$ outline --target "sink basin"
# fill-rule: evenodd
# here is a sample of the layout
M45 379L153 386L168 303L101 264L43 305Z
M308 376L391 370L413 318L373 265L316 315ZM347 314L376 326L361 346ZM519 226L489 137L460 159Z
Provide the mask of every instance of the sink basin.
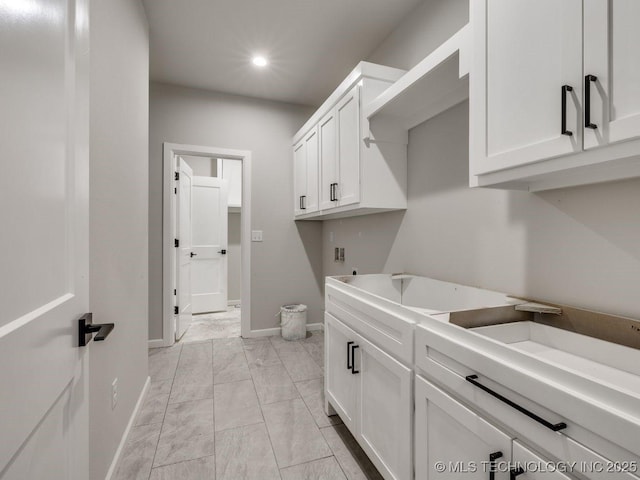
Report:
M524 321L490 326L472 328L471 331L507 345L516 350L558 367L635 396L640 397L640 350L624 346L542 324Z

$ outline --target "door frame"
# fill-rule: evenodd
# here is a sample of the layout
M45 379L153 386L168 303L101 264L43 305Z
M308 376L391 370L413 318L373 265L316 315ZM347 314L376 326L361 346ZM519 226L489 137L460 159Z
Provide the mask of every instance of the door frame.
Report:
M250 292L251 268L251 151L163 142L163 231L162 235L163 251L163 289L162 296L163 326L162 345L153 346L172 346L175 342L175 329L173 309L173 280L176 274L175 267L176 257L174 244L176 221L176 200L173 191L175 186L174 173L176 169L176 156L181 155L236 159L242 161L241 251L241 274L242 278L241 307L241 337L248 337L251 330L250 320L251 316Z

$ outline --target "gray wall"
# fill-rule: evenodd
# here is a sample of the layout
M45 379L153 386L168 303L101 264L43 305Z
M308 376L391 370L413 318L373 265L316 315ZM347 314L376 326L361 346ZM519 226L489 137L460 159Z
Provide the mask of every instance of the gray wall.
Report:
M468 188L468 104L464 103L413 129L410 133L409 156L408 211L325 222L323 228L323 269L325 275L348 273L357 266L361 273L405 271L450 281L640 318L638 298L640 279L640 179L532 194L528 193ZM452 33L466 21L466 0L434 0L423 3L371 56L372 61L408 69L427 54L442 40L440 26L449 25ZM336 246L346 247L346 263L342 265L333 263L332 249ZM336 238L330 242L331 231ZM432 31L438 41L432 41Z
M228 293L228 301L241 301L241 213L229 213L228 218L228 273L227 277Z
M91 86L90 143L90 305L96 322L115 322L115 329L105 342L91 345L90 372L90 478L97 479L105 477L148 375L147 349L148 285L148 232L147 228L148 198L145 186L148 181L148 32L145 14L138 0L92 0L91 5ZM118 377L118 402L114 411L111 407L111 382Z
M319 322L322 318L322 225L315 223L293 223L293 191L291 138L312 112L310 108L162 84L152 83L150 89L149 198L149 279L149 338L156 339L162 337L162 142L168 142L248 150L252 151L252 229L264 231L264 242L252 243L251 302L252 313L251 328L255 330L279 326L276 316L281 305L293 302L306 303L310 308L308 322Z

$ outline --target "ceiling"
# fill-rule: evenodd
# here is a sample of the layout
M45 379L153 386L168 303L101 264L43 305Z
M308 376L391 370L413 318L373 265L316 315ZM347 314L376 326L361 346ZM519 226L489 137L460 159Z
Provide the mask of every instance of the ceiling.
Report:
M309 105L319 105L359 61L367 57L393 30L402 19L423 0L143 0L150 24L151 80L236 94ZM269 57L270 65L262 70L252 65L251 59L256 53Z

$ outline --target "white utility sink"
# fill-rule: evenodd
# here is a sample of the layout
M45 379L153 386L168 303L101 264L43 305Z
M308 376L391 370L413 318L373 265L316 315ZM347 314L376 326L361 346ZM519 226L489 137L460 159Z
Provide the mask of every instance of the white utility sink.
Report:
M471 331L507 345L516 350L563 369L593 380L599 383L636 396L640 396L640 350L612 343L576 333L534 322L516 322L489 326L472 328Z

